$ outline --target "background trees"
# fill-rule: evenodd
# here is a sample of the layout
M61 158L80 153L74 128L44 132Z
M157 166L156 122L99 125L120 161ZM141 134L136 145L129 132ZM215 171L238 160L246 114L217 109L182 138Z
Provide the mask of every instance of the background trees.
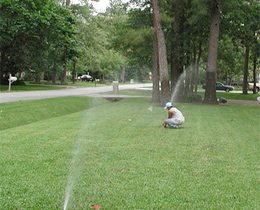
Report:
M89 0L85 0L83 4L72 5L70 1L34 0L23 1L19 0L0 0L0 11L1 15L0 22L0 78L2 82L4 76L21 72L32 72L37 83L43 76L55 84L57 79L62 79L66 72L72 72L73 76L89 73L100 79L127 81L132 78L141 81L149 79L149 72L153 71L155 92L154 101L159 101L159 80L161 80L162 94L162 102L169 99L169 93L174 91L181 74L184 79L180 84L179 97L193 97L201 84L207 84L205 101L209 103L216 103L214 84L216 80L229 84L243 82L243 93L247 93L247 81L256 81L259 70L260 16L260 2L256 0L178 0L158 1L161 26L161 31L165 38L166 51L164 61L164 74L158 75L158 69L160 69L160 54L161 46L157 50L154 44L159 39L155 35L155 29L153 23L153 8L150 0L130 0L128 4L124 3L120 0L110 0L110 5L105 12L96 13ZM211 19L214 9L219 7L219 42L215 44L215 56L212 55L211 41L210 34L217 35L210 27ZM213 69L209 68L213 60L214 65ZM209 72L213 72L213 76L209 78ZM218 7L213 7L217 1ZM168 83L170 80L170 85L163 85Z
M66 60L71 58L74 45L73 40L74 28L73 30L74 18L69 11L58 4L48 0L42 1L35 1L1 0L0 3L1 22L0 27L0 52L1 56L0 69L0 78L2 79L4 74L10 73L14 74L18 72L25 72L34 71L37 82L42 72L48 71L50 68L54 68L59 63L64 63Z
M156 37L157 48L158 60L158 64L160 75L162 95L161 100L162 104L164 104L168 101L170 100L170 89L169 82L168 67L167 56L165 38L162 27L161 22L160 8L159 5L158 0L152 0L152 5L154 21L154 25Z

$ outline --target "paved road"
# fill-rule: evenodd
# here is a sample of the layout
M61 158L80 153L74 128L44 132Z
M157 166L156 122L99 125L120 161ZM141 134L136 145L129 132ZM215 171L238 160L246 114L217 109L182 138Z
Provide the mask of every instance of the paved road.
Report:
M72 88L57 90L35 91L13 92L0 93L0 103L11 102L18 101L33 100L48 98L62 97L73 96L87 96L100 97L99 93L110 92L108 91L113 91L113 87L111 86L105 86L103 87L99 87L77 88ZM234 100L228 99L228 103L220 105L243 105L260 106L260 101L252 101L238 100ZM133 89L151 89L152 85L151 83L146 83L144 84L139 84L121 85L119 86L119 90ZM102 95L102 97L108 97L106 98L112 97L117 98L128 97L130 96L114 95Z
M17 101L34 100L48 98L62 97L73 96L89 96L105 92L113 91L113 86L105 86L103 87L98 87L78 88L70 88L58 90L33 91L13 92L0 93L0 103L11 102ZM136 89L148 87L152 87L152 83L147 83L143 84L139 84L121 85L119 86L119 90L132 89Z

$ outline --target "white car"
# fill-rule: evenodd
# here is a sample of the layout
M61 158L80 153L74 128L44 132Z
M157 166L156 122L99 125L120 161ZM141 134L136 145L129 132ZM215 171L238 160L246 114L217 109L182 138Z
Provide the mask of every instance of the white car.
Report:
M250 90L254 91L254 83L248 83L248 90ZM257 94L259 91L260 87L260 83L256 83L256 90L255 90Z

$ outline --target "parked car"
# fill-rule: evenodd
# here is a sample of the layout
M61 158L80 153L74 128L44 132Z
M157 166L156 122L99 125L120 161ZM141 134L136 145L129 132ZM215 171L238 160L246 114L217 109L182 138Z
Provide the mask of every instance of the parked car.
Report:
M235 90L234 89L234 87L233 86L225 85L224 84L220 82L216 82L216 90L223 90L227 92ZM203 85L203 89L205 89L205 85Z
M248 90L250 90L254 91L254 83L252 82L250 83L248 83ZM258 93L260 88L260 83L256 83L256 86L255 93Z
M227 92L235 90L234 89L234 87L233 86L225 85L219 82L216 82L216 90L225 90Z
M77 78L81 81L88 81L93 82L95 80L92 76L88 75L83 75Z

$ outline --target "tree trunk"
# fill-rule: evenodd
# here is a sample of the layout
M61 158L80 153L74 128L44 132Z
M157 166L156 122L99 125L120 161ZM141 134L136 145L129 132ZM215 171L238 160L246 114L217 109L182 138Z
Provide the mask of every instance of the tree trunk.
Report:
M1 53L0 66L0 84L2 84L3 80L3 76L4 68L3 70L4 65L5 53L3 52Z
M248 78L248 71L249 55L249 44L246 44L245 55L244 66L244 70L243 85L243 94L247 94L247 90Z
M73 84L75 84L76 70L76 61L74 58L73 63L73 67L72 76L72 80Z
M66 77L67 67L67 63L66 65L65 63L64 68L62 72L61 80L61 84L65 84L66 82Z
M205 97L204 102L210 104L217 104L216 93L216 74L217 58L218 50L219 34L220 14L220 0L216 0L214 5L211 9L211 15L210 34L209 39L208 54L207 67L206 82L206 86Z
M257 57L256 53L254 53L253 66L253 79L254 85L253 90L253 94L256 94L256 69L257 61Z
M62 5L66 7L67 8L68 8L71 2L71 0L63 0L63 1Z
M186 71L185 79L185 83L183 95L189 96L192 92L192 85L191 87L192 81L192 77L193 71L192 64L193 66L192 62L193 64L192 57L192 52L189 51L191 50L187 50L186 56L187 64L186 62L185 73ZM190 41L188 45L188 46L191 45Z
M196 66L197 54L196 43L193 43L193 55L192 68L191 83L191 93L193 93L194 88L196 80L195 77L196 79Z
M191 72L192 70L190 66L188 66L185 70L185 78L184 93L182 93L186 96L189 95L190 90L191 76L192 72Z
M36 71L35 78L35 82L36 84L40 84L41 78L41 72Z
M152 102L155 103L159 103L160 101L159 83L159 72L158 55L158 47L157 42L155 37L155 41L153 43L153 71L152 75L153 83Z
M196 70L195 75L195 92L197 95L198 85L199 80L198 82L199 67L199 63L201 58L202 50L202 44L200 40L199 45L198 58L197 58L195 66L195 72Z
M57 69L56 65L54 65L52 73L52 84L56 84L56 75Z
M124 83L125 83L125 66L122 66L122 69L120 77L121 77L121 82Z
M169 78L168 67L166 49L165 39L161 24L161 19L160 15L159 8L158 0L151 0L153 10L154 26L157 40L158 48L158 59L160 75L161 85L161 104L163 105L168 101L170 100L170 91Z

